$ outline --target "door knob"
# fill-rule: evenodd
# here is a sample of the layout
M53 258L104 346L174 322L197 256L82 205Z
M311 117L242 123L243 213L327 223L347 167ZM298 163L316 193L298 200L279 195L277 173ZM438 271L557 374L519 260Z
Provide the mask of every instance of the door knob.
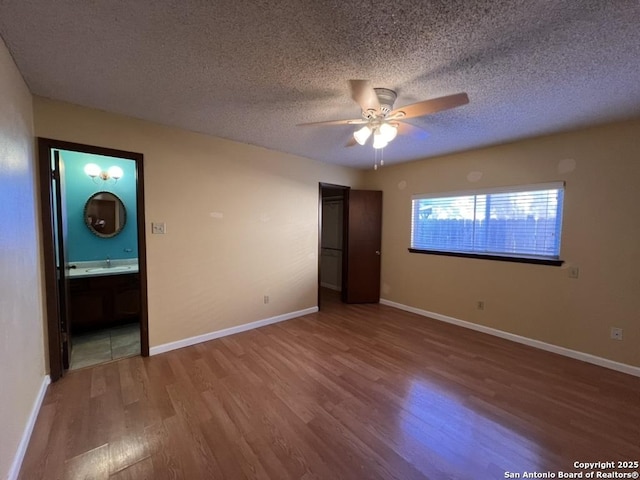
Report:
M378 255L381 255L381 253L379 250L375 252L377 256Z

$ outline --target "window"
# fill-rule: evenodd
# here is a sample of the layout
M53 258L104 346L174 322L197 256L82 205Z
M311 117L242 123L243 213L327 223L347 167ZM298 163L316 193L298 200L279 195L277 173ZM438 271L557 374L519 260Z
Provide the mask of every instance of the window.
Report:
M561 233L564 183L554 183L439 194L416 195L412 196L411 252L466 256L557 265L563 264L559 259Z

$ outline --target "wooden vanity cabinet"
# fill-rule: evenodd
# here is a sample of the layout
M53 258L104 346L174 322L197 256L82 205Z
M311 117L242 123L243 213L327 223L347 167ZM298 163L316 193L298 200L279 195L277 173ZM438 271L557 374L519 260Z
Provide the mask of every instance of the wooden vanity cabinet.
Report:
M70 278L70 303L69 307L70 325L72 334L110 327L139 320L140 304L139 273L134 273L78 278Z

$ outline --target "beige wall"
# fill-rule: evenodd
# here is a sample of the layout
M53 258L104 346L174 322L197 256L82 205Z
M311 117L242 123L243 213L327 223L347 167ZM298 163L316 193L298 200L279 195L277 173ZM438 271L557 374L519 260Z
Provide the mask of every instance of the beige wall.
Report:
M362 172L238 143L36 97L34 102L36 132L38 136L144 153L145 197L146 204L150 346L155 346L311 307L317 306L318 181L355 186ZM166 235L150 235L150 222L166 222ZM265 295L270 297L269 305L262 302Z
M43 314L41 290L41 275L38 224L35 202L34 157L32 97L4 44L0 38L0 220L0 330L0 454L0 477L6 478L45 375L43 328Z
M640 122L635 121L546 137L384 168L366 173L365 185L384 190L382 282L383 298L406 305L497 329L634 366L640 366L640 187ZM443 192L487 187L557 181L566 180L564 217L561 257L567 263L562 267L556 267L407 253L410 242L411 195L417 193ZM624 329L623 342L609 339L611 325ZM569 279L567 269L569 265L580 267L579 279ZM482 178L474 183L468 179L469 172L482 172ZM474 309L478 299L487 302L484 312Z

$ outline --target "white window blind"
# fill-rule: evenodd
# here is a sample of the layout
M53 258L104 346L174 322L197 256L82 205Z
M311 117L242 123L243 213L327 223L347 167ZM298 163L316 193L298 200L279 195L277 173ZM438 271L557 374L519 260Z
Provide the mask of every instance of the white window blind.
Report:
M564 183L553 183L480 190L469 192L455 192L432 195L413 195L412 200L411 249L431 251L555 259L559 259L561 233Z

